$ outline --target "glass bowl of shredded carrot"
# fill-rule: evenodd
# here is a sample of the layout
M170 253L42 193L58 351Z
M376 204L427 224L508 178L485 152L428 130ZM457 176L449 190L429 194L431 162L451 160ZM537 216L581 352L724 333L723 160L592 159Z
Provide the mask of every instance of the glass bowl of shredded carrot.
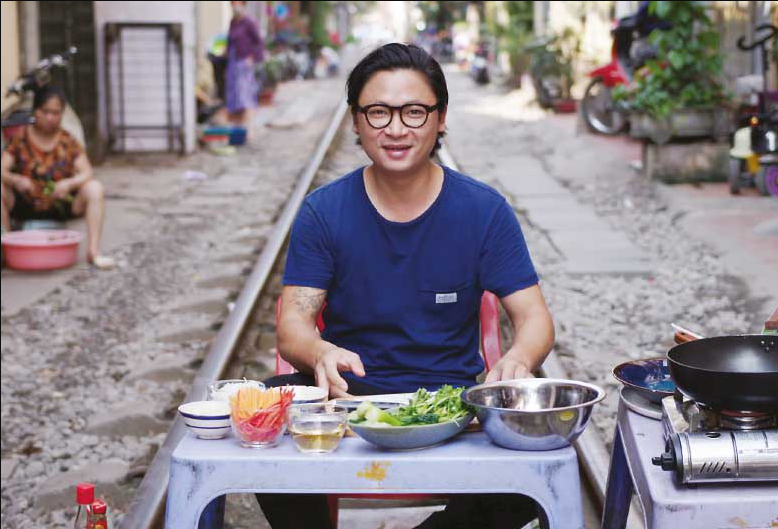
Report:
M250 448L266 448L276 446L284 435L288 424L289 409L292 402L294 391L290 388L277 388L261 389L257 387L243 387L230 397L231 423L234 433L240 440L242 446Z

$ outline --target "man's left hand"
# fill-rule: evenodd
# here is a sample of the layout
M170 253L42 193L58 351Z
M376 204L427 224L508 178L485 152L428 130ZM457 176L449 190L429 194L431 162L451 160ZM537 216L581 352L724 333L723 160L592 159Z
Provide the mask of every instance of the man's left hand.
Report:
M497 362L487 374L484 382L492 382L523 378L529 378L534 377L530 369L521 361L508 354L506 354Z
M52 198L57 199L64 199L71 194L71 183L66 179L57 181L54 187L52 194Z

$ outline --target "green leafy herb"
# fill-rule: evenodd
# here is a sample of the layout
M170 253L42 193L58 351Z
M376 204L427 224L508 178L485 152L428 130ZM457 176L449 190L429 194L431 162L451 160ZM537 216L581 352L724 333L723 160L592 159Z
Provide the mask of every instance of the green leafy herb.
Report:
M460 397L464 387L455 388L445 385L433 394L422 388L417 391L406 406L402 406L392 410L382 411L369 401L362 402L357 409L349 414L349 420L357 425L363 423L375 426L404 426L430 424L446 422L466 416L471 411L469 407L463 403Z

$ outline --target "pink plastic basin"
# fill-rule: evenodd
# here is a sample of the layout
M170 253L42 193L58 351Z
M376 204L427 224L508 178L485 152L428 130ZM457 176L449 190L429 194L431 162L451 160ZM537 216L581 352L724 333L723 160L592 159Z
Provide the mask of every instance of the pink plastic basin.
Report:
M70 267L77 261L79 245L83 237L80 232L69 230L30 230L6 233L2 237L2 246L6 263L9 267L20 270L49 270Z

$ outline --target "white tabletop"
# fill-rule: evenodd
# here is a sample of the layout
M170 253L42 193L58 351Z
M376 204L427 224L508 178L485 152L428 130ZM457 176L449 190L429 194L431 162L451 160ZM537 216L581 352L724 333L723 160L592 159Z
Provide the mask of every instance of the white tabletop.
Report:
M387 450L376 447L357 437L345 437L335 452L327 454L305 454L298 451L287 434L277 447L262 449L243 448L232 434L222 440L201 440L188 432L173 453L166 522L168 527L195 527L199 514L208 502L219 495L235 492L305 493L522 493L535 498L549 515L550 527L583 528L577 457L572 447L551 451L515 451L495 446L483 432L465 432L446 442L430 448L406 451Z

